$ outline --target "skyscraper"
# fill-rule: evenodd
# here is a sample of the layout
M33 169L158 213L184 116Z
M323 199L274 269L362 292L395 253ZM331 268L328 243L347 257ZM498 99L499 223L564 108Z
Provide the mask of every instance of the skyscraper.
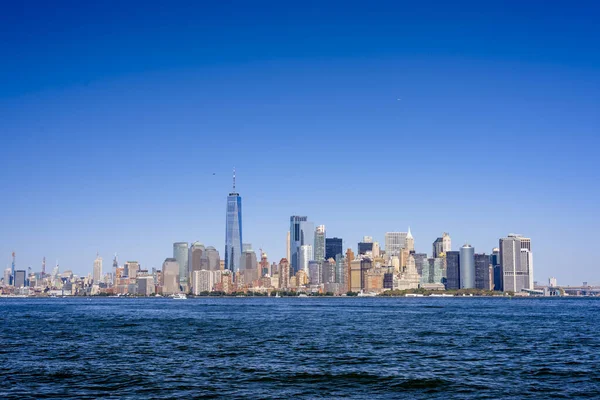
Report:
M179 265L175 258L167 258L164 262L162 268L162 272L161 276L162 280L161 284L162 288L163 294L172 294L180 292Z
M321 261L325 259L325 240L326 234L325 225L319 225L315 231L313 251L314 253L314 257L313 259L317 261Z
M205 247L201 242L196 241L191 244L189 248L188 259L187 282L190 283L193 277L193 272L196 271L202 270L202 260L204 256L205 251Z
M299 268L300 246L305 245L314 245L314 225L310 222L306 216L290 216L290 252L291 256L290 265L290 271L292 275L295 275Z
M446 251L447 277L446 288L449 290L455 290L460 289L460 253L457 251Z
M410 252L414 251L415 247L414 246L414 239L411 232L410 228L409 226L408 232L406 238L406 249Z
M471 289L475 288L475 270L474 253L474 249L470 244L466 244L460 248L460 256L459 260L460 272L460 278L459 280L461 289Z
M240 268L240 260L242 249L242 197L236 192L235 181L236 177L234 168L233 177L233 189L227 198L226 223L225 256L225 269L232 271L234 277Z
M493 290L493 269L491 265L491 256L484 254L474 254L475 270L475 288L479 289L488 290Z
M333 238L326 238L326 244L325 257L327 260L331 258L335 259L338 254L343 254L343 239L335 237Z
M102 259L97 253L97 256L94 262L93 271L93 280L94 284L98 284L100 282L102 275Z
M406 239L408 234L405 232L387 232L385 235L385 252L387 257L396 256L400 256L400 249L406 248Z
M188 269L189 247L187 242L177 242L173 244L173 258L177 261L179 268L179 274L180 284L185 286L188 282L188 278L189 274Z
M442 236L437 238L433 243L433 250L432 252L433 258L439 258L440 254L445 253L451 250L451 239L448 233L444 232Z
M208 246L205 251L206 253L206 257L208 260L208 270L212 271L216 271L220 269L220 256L217 250L212 246Z
M290 286L290 267L289 263L287 259L281 259L279 263L279 268L278 266L279 274L279 289L287 290Z
M531 248L530 239L518 235L510 234L505 238L499 239L500 249L500 260L503 282L503 290L506 291L520 292L524 289L529 289L533 277L530 274L528 263L530 258L529 251L527 247ZM525 243L523 246L521 240L523 238Z
M373 251L373 243L371 242L366 242L362 241L364 242L359 242L357 246L357 254L360 255L366 255L369 251L372 255Z
M306 272L308 275L309 271L308 269L309 263L309 261L315 260L313 253L313 249L312 245L301 245L300 250L299 263L298 270L302 270Z

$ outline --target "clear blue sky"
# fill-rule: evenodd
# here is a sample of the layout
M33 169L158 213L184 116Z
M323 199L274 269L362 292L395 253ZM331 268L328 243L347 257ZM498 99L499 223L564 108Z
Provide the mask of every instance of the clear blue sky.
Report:
M341 236L352 249L364 234L383 242L385 232L412 228L418 251L431 252L431 242L445 230L451 233L454 249L468 241L479 252L490 252L502 236L514 231L531 237L538 282L555 275L561 284L580 284L583 280L600 284L600 271L595 261L600 196L597 151L600 140L600 7L592 2L332 2L158 2L23 2L6 3L0 16L0 268L8 267L11 251L17 251L17 268L40 270L42 256L80 274L90 273L97 250L110 270L112 254L141 261L143 267L160 267L164 258L172 255L172 242L198 240L223 252L226 195L230 191L232 166L238 169L238 190L243 197L243 240L266 250L273 261L284 256L290 214L308 215L315 224L326 224L328 236Z

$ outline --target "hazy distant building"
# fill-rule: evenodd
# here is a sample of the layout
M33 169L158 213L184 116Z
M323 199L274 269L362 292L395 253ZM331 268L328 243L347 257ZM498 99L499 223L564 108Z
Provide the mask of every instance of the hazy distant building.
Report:
M240 267L239 263L242 252L242 197L236 192L235 181L236 178L234 169L233 178L233 189L227 198L226 221L226 231L224 263L224 268L231 271L233 277L239 271Z
M149 275L144 275L146 276L141 276L137 278L137 294L141 296L150 296L155 294L155 287L154 280L153 276Z
M124 269L125 277L131 278L135 278L137 277L137 273L140 269L140 265L139 262L135 261L127 261L124 265Z
M433 250L432 252L433 258L437 258L441 255L439 254L445 253L449 251L451 251L451 239L448 233L444 232L442 236L442 237L437 238L433 243Z
M27 286L26 274L26 270L15 270L14 275L14 286L15 288L19 288Z
M449 251L445 253L446 255L446 259L447 277L446 288L449 290L455 290L460 289L460 253L457 251Z
M335 237L333 238L326 238L326 253L325 257L327 260L331 258L335 259L338 254L343 254L343 239Z
M93 272L93 281L95 284L99 284L101 280L102 276L102 257L100 257L97 253L97 257L94 261Z
M491 264L491 256L484 254L474 254L475 272L475 288L479 289L488 290L493 290L493 268Z
M460 269L460 278L459 280L461 289L471 289L475 288L475 272L474 253L474 249L470 244L466 244L460 248L460 257L459 261Z
M500 263L500 252L499 248L494 248L490 257L490 262L493 268L493 290L498 291L503 291L503 278L502 269Z
M322 261L321 274L322 272L322 283L335 283L336 279L336 264L334 259L330 258L330 259Z
M174 258L167 258L164 262L162 268L162 288L163 294L169 295L180 292L179 267L178 261Z
M400 256L400 251L402 248L406 248L406 242L407 232L387 232L385 235L385 252L388 257L395 256Z
M187 284L188 274L189 276L188 269L189 247L187 242L177 242L173 244L173 256L177 261L179 268L180 284L185 286Z
M325 244L326 234L325 225L319 225L315 230L313 252L314 256L311 260L321 261L325 259Z
M6 268L4 272L4 276L3 281L4 285L6 286L10 285L11 281L11 268Z
M220 270L220 258L218 250L216 250L216 248L212 246L209 246L205 248L206 258L208 261L208 270L212 271L216 271Z
M291 260L289 260L291 266L290 271L294 276L299 267L300 257L300 247L304 245L314 245L314 224L308 221L307 216L290 216L290 250Z
M187 281L191 282L194 271L202 270L203 259L205 258L205 247L201 242L196 241L191 244L189 249L188 262L188 276L186 280ZM239 259L238 262L239 265Z
M258 272L258 266L256 253L250 248L250 249L245 250L242 254L240 262L240 273L243 274L244 280L244 284L251 285L253 281L258 280L259 276Z

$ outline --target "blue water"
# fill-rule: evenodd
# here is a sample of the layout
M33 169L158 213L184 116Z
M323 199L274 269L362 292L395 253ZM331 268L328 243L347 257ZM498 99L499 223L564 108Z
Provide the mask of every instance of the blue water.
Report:
M0 299L0 398L141 398L337 398L600 398L600 299L410 298L215 298L181 300L161 299L82 298L78 299Z

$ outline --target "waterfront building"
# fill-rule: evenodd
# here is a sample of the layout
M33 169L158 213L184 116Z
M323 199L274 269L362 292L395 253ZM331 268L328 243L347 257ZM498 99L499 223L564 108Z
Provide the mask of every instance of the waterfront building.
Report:
M268 275L270 278L271 272L270 265L269 265L267 253L263 252L261 252L261 260L259 266L259 274L262 278Z
M420 277L416 269L414 256L410 255L407 260L406 269L399 275L399 279L397 281L397 289L401 290L416 289L419 287Z
M421 287L428 289L444 289L444 272L445 258L429 258L423 268L420 283L421 281Z
M290 250L291 260L289 260L290 264L291 273L295 275L295 274L299 268L300 260L300 247L304 245L314 245L314 227L313 223L308 221L308 217L304 216L290 216Z
M362 261L361 259L352 259L349 263L349 270L350 268L349 274L350 278L349 283L350 288L349 290L353 292L360 292L362 289L362 282L363 282L361 265Z
M490 255L482 254L474 254L475 272L475 288L479 289L488 290L493 290L494 287L493 282L493 268L491 264L491 259Z
M300 246L300 254L299 261L298 270L302 270L306 272L308 274L309 271L308 266L310 261L315 260L314 256L313 253L313 246L311 245L304 245Z
M499 248L494 248L490 257L490 262L493 268L493 290L498 291L503 291L503 282L502 269L500 263L500 257L499 252L500 254Z
M346 262L346 280L345 280L347 291L350 291L352 287L352 283L351 264L354 259L354 254L350 248L348 248L346 252L346 258L345 256Z
M313 248L314 256L311 260L321 261L325 259L325 244L326 234L325 225L319 225L315 231L314 240L314 244Z
M239 263L242 252L242 197L236 191L236 179L235 170L234 168L233 177L233 190L227 197L226 220L226 237L225 242L224 269L231 270L234 276L240 269Z
M532 247L529 239L525 238L525 244L520 243L523 236L512 234L505 238L499 239L500 260L503 282L503 290L517 293L522 291L522 289L531 289L530 285L533 278L530 274L528 262L530 258L530 253L527 247Z
M460 251L449 251L445 252L446 258L446 270L447 276L446 289L451 290L456 290L461 288L460 283Z
M305 286L309 284L309 280L307 272L303 270L299 270L295 275L297 288L298 287Z
M373 264L371 259L367 257L364 257L360 259L360 290L365 290L367 285L367 275L369 271L373 268Z
M154 278L151 274L137 277L137 294L143 296L150 296L155 294L155 287Z
M168 258L163 262L162 269L162 280L161 284L162 288L162 294L168 295L180 292L179 265L175 258Z
M3 282L5 286L9 286L11 283L11 268L6 268L4 272L4 275Z
M286 252L286 259L289 260L291 259L291 253L290 255L291 245L291 240L290 231L287 232Z
M101 280L102 274L102 257L100 257L97 253L97 257L94 261L93 270L93 281L95 284L99 284Z
M402 248L406 248L406 239L408 234L405 232L387 232L385 235L385 252L388 257L395 256L400 256L400 251Z
M180 284L186 287L189 273L188 269L189 247L187 242L177 242L173 244L173 256L177 261L179 268Z
M451 251L451 239L448 233L444 232L442 236L437 238L433 243L433 249L432 254L433 258L439 258L441 254L446 252Z
M284 258L280 260L278 268L279 274L279 289L285 290L290 288L290 265L287 259Z
M475 272L474 253L474 249L470 244L466 244L460 248L460 256L459 260L460 270L460 281L459 279L461 289L471 289L475 288Z
M17 288L21 288L27 286L26 274L26 270L15 270L14 273L14 287Z
M198 271L194 271L192 278L192 292L194 295L198 295L204 292L212 292L216 284L220 283L222 274L221 271L200 270Z
M326 252L325 257L327 260L331 258L335 259L338 254L343 254L343 240L344 239L335 237L333 238L326 238Z

